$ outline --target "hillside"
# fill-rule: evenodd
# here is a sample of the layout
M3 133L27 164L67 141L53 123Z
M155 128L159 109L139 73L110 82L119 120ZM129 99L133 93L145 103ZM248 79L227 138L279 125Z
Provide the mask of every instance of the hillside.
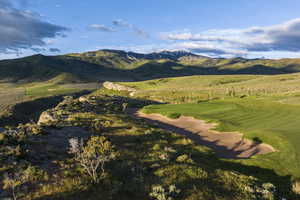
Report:
M30 122L11 129L2 131L0 140L1 166L0 171L8 176L0 176L0 185L6 190L0 191L0 197L6 198L10 197L12 193L9 181L18 183L14 191L18 199L46 199L92 199L100 199L149 200L160 199L155 197L160 195L168 199L197 200L201 199L236 200L252 200L295 199L299 198L291 190L291 182L288 176L282 176L275 174L273 170L252 166L229 160L219 159L213 151L179 134L165 130L144 120L134 117L123 110L126 103L127 109L138 108L157 102L129 98L113 91L106 91L102 89L90 95L84 96L78 99L67 97L55 107L43 112L38 123ZM96 171L99 177L97 181L93 180L76 155L72 153L72 144L76 144L76 139L85 143L84 152L89 153L92 157L99 147L107 154L112 152L114 157L105 160L101 170ZM103 148L101 142L105 142Z
M279 60L234 58L230 59L218 58L220 59L206 57L183 51L164 51L155 53L145 54L115 50L100 50L98 51L57 56L49 56L37 55L16 59L0 61L0 80L8 82L32 82L52 80L56 77L69 77L62 82L76 82L103 81L107 80L118 81L131 81L146 80L156 78L176 77L180 76L199 75L217 75L240 74L283 74L287 73L300 72L300 59L283 59Z
M164 51L148 54L144 54L114 50L100 50L98 51L88 52L84 53L70 54L68 56L90 63L104 66L110 68L121 69L125 69L131 72L136 76L140 75L146 78L151 74L151 76L162 77L175 76L190 75L213 74L217 75L220 74L277 74L299 72L300 68L300 59L282 59L278 60L266 59L256 59L234 58L229 59L221 58L211 58L183 51Z
M192 57L198 59L206 57L197 55L184 51L166 51L156 52L148 54L144 54L132 52L128 52L119 50L100 50L98 51L94 51L90 52L73 54L69 54L68 56L76 58L86 62L102 65L110 68L125 69L130 69L138 67L151 61L161 61L165 60L178 61L178 59L185 57Z
M18 59L6 60L0 61L0 79L10 82L22 81L23 82L32 82L47 81L58 77L63 78L67 78L69 83L76 82L101 80L101 78L107 77L119 79L118 71L112 69L108 69L103 66L80 61L71 57L65 56L53 56L35 55L27 57Z
M90 56L75 55L47 56L37 55L20 59L0 61L0 68L11 71L0 78L23 84L5 83L0 84L1 106L15 104L4 112L0 119L0 189L0 199L12 196L11 184L16 183L15 192L19 199L120 199L145 199L154 200L153 196L161 192L166 197L189 200L210 199L226 200L283 199L299 199L299 138L300 90L300 73L291 73L298 70L298 59L274 60L250 60L242 58L228 59L216 59L178 52L169 57L170 52L161 54L168 57L119 52L107 50L96 52L98 61L89 61ZM103 168L96 170L98 178L92 177L84 167L83 152L93 161L97 149L108 148ZM117 84L124 86L122 91L108 90L105 86L97 91L102 80L120 80ZM157 115L174 123L168 124L155 118L151 121L150 116ZM115 63L109 66L101 63L101 59ZM81 150L74 154L72 143L76 148L80 145ZM196 120L198 129L191 125L190 119ZM210 137L198 134L199 129ZM77 93L89 88L82 96ZM179 123L174 118L188 120ZM179 77L179 75L195 75L201 75ZM136 82L131 80L146 80Z

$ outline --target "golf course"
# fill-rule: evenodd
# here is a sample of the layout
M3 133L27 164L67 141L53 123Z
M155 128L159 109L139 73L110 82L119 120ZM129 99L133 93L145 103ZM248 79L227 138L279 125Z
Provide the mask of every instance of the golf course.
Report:
M258 155L245 160L235 160L235 162L241 162L248 165L253 165L274 170L281 175L291 175L296 178L300 177L300 147L299 143L300 139L300 106L299 91L298 87L299 83L298 74L291 75L263 76L198 76L163 79L131 83L124 84L137 89L136 95L143 97L148 93L153 94L147 98L163 102L170 102L161 104L146 106L141 111L146 114L157 113L172 118L177 118L181 116L189 116L199 119L204 120L209 123L217 123L215 129L221 132L237 132L242 133L244 137L255 142L270 144L276 151L263 155Z

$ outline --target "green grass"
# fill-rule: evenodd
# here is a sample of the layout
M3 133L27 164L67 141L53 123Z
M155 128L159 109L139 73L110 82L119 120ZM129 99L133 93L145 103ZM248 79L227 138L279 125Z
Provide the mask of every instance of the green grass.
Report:
M102 85L98 83L84 83L62 84L58 84L46 82L34 82L36 83L22 84L16 84L4 83L0 84L0 114L10 106L20 103L34 100L40 98L53 96L60 95L66 95L86 90L92 91L99 88Z
M56 95L72 93L79 91L79 89L75 88L65 88L65 87L60 85L46 84L43 84L35 86L27 88L26 89L26 95L32 97L40 97Z
M275 147L279 151L268 155L258 156L253 159L242 161L247 164L260 166L275 170L280 174L291 174L296 177L300 177L300 122L299 118L300 110L300 73L295 74L275 75L226 75L188 76L184 77L160 79L138 82L120 83L137 89L136 98L145 98L170 103L170 105L157 105L146 107L143 111L149 113L154 112L169 116L177 113L219 123L218 129L222 131L240 131L248 138L261 140Z
M299 117L300 113L300 107L295 105L288 105L267 101L251 99L233 99L231 100L220 100L209 102L205 102L197 104L161 105L153 105L145 107L143 111L147 113L160 113L167 116L175 112L184 115L216 122L220 125L216 128L221 131L238 131L243 133L246 137L251 139L258 138L264 142L270 144L278 151L270 154L256 157L242 162L252 165L256 165L267 168L275 169L279 174L284 175L291 174L300 178L300 147L299 143L300 139L300 121Z
M262 75L223 75L191 76L172 78L160 79L138 82L126 82L120 83L137 89L138 91L135 97L145 98L164 102L175 103L196 103L200 101L204 101L219 98L219 99L235 97L245 97L249 96L266 99L283 103L294 104L300 104L300 73L295 74L279 75L268 76ZM231 96L230 93L235 92Z
M116 199L133 200L150 199L149 194L153 185L160 185L165 188L173 184L182 191L176 199L187 200L212 199L221 200L242 200L263 199L254 197L247 188L261 187L264 183L273 183L277 189L275 193L276 197L285 197L289 199L296 199L290 192L290 179L276 174L271 170L248 166L240 163L235 163L229 160L222 160L217 158L212 151L205 147L197 144L181 135L163 130L146 123L142 120L130 117L122 112L122 97L111 97L97 93L99 96L90 95L97 100L98 104L90 104L93 109L86 110L86 104L74 101L62 106L63 110L57 109L50 111L57 114L64 112L69 114L67 119L60 115L59 130L63 130L63 127L76 126L82 127L88 130L93 130L93 135L105 136L111 141L118 153L116 160L108 163L105 167L107 175L102 178L99 184L89 185L90 180L76 159L67 153L67 143L57 146L57 136L62 141L75 136L73 132L66 134L53 135L40 133L29 137L20 144L22 148L38 149L37 154L47 156L46 160L42 162L43 170L49 173L43 181L36 179L41 173L30 173L35 180L31 184L35 186L24 192L20 198L25 199L91 199ZM21 172L28 169L28 163L23 161L21 166L15 167L9 163L2 168L3 173L8 171ZM230 104L226 109L223 105L217 106L208 104L202 112L207 112L212 108L216 108L216 111L225 111L236 107ZM7 149L13 148L7 145L0 145L0 153L4 152L2 157L15 156L14 152L10 153ZM95 122L101 122L101 129L95 129ZM41 170L41 165L32 163L31 166ZM50 123L43 126L47 129L56 125ZM50 163L55 165L47 165L44 163ZM51 170L53 166L55 166L55 170Z
M172 119L176 119L180 118L181 114L179 113L174 112L172 113L168 113L167 117Z

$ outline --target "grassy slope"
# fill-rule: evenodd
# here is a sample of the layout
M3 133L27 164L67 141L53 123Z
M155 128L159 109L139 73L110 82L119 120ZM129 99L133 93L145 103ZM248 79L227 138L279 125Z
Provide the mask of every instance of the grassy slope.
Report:
M251 165L255 165L273 169L280 174L291 174L298 177L300 176L300 149L299 145L300 137L299 131L300 127L299 114L300 114L299 83L300 74L293 74L289 75L265 76L198 76L163 79L125 84L137 88L141 91L137 93L137 97L141 97L171 102L180 104L173 105L155 105L144 108L144 111L161 113L165 115L169 115L173 113L179 113L203 119L217 121L219 124L218 129L224 131L239 131L245 134L246 137L251 138L257 137L277 148L278 152L267 155L257 157L243 162ZM230 97L226 94L228 90L235 90L235 97ZM239 98L244 95L249 95L248 97ZM209 98L218 100L211 100L205 103Z
M59 56L50 56L36 55L18 59L6 60L0 61L0 81L3 80L14 82L32 82L47 81L53 79L58 76L68 75L73 82L108 80L116 81L141 80L147 80L157 78L175 77L188 75L211 74L223 75L224 74L278 74L295 72L299 72L300 68L300 63L299 59L265 60L258 59L256 60L249 60L241 58L229 59L216 59L191 56L184 56L177 59L173 57L166 57L162 54L141 54L129 53L121 51L104 51L87 52L80 54L71 54Z
M18 84L14 84L4 83L0 84L0 115L6 110L10 107L18 103L30 101L40 98L53 96L60 95L66 95L83 91L87 90L92 91L101 87L101 83L92 83L94 82L86 83L76 83L69 82L70 78L66 81L65 76L58 76L53 79L49 81L29 83Z
M130 99L102 96L101 92L106 95L106 91L98 91L95 95L98 101L93 109L88 112L85 105L77 102L66 105L63 111L71 111L67 122L62 120L59 126L68 126L68 122L90 130L96 120L102 122L110 122L100 131L96 131L93 135L104 135L110 139L120 153L116 161L111 162L106 167L108 175L97 185L92 186L87 184L88 178L83 171L78 168L73 158L69 155L65 154L66 148L58 149L48 136L44 134L33 136L39 139L45 147L37 153L42 156L47 156L46 162L56 163L56 170L48 172L49 178L29 192L24 194L25 199L121 199L151 199L149 195L151 186L158 184L165 186L175 184L181 191L178 199L194 200L205 199L227 200L254 199L245 188L254 184L260 185L266 182L271 182L277 186L276 195L288 197L289 183L289 177L282 177L275 174L270 170L245 165L228 161L220 160L213 155L211 151L204 147L196 144L180 135L164 131L147 124L141 120L132 118L122 112L121 101L126 101L130 103ZM183 154L189 158L185 160L179 159ZM163 159L161 155L168 155L168 160ZM8 170L12 166L5 166L3 171ZM29 143L30 147L38 143ZM43 143L44 139L48 141ZM34 165L39 168L39 165Z
M269 76L263 75L225 75L221 76L217 75L199 76L191 76L174 78L160 79L138 82L133 82L121 83L129 86L134 87L140 91L136 94L142 97L144 96L167 102L180 103L195 103L200 100L207 100L210 94L210 98L221 98L228 97L228 93L233 90L234 90L236 97L244 95L253 96L289 103L300 103L299 93L300 95L300 76L299 72L294 74L280 75Z

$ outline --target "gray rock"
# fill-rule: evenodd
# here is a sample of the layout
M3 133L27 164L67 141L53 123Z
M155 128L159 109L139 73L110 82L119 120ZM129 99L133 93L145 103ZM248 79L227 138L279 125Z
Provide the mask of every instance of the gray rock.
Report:
M56 116L52 113L48 111L44 111L40 116L39 120L38 121L38 125L45 124L53 122L56 122L58 120Z
M135 96L136 92L137 91L132 91L134 92L130 92L129 96L130 94L130 98L131 97Z
M79 101L79 102L83 103L88 101L88 98L86 96L82 96L78 99Z

